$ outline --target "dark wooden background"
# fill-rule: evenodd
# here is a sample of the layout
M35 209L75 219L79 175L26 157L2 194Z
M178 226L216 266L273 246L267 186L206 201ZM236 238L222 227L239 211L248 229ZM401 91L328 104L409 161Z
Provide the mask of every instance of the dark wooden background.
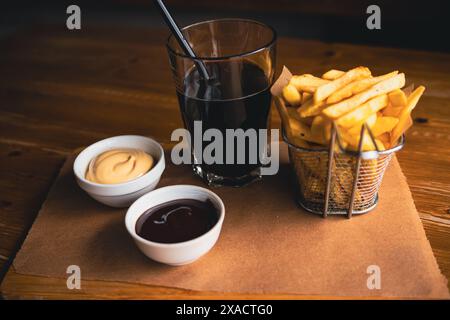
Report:
M244 0L166 0L167 5L172 11L180 25L186 25L197 21L223 17L242 17L260 20L273 25L282 36L298 37L333 42L355 43L404 48L412 48L439 51L450 51L450 42L445 40L444 33L449 30L448 13L450 9L450 0L429 0L425 1L413 0L381 0L377 1L363 0ZM81 7L84 25L99 24L117 26L140 26L151 27L164 26L151 0L79 0L75 1L63 0L43 0L39 1L23 0L5 2L2 6L0 25L0 34L26 26L45 23L63 25L67 6L74 3ZM373 3L381 7L382 29L374 31L366 29L366 8Z

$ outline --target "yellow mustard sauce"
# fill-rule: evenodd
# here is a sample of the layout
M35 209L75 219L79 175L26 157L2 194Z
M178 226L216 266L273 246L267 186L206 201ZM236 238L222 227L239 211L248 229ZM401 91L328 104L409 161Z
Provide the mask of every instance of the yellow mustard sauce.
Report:
M114 184L126 182L137 178L145 174L152 168L154 161L153 157L142 150L136 149L121 148L107 151L97 156L90 161L85 178L92 182L103 184Z

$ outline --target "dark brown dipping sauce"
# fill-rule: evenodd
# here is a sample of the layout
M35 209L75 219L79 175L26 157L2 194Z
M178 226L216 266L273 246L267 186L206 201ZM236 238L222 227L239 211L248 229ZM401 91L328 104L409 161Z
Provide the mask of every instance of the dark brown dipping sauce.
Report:
M191 240L204 234L210 230L217 222L219 217L218 210L209 199L205 201L190 199L177 199L156 206L144 212L138 219L136 223L136 233L141 237L147 240L160 243L176 243Z

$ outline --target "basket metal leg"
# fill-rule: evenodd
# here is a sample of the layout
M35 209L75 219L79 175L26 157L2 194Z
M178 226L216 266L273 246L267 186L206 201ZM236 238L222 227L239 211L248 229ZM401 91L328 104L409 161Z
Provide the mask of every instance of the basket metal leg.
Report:
M325 196L325 200L323 212L323 218L326 218L328 213L329 202L331 186L332 169L334 157L335 144L336 140L336 136L337 132L334 122L332 127L331 134L331 138L328 156L327 180Z
M354 201L356 193L357 187L357 183L359 178L359 174L361 162L361 158L362 148L365 130L365 126L364 124L361 128L359 144L358 145L358 153L355 168L354 174L354 178L351 195L349 203L348 213L347 216L349 219L352 217L354 205Z

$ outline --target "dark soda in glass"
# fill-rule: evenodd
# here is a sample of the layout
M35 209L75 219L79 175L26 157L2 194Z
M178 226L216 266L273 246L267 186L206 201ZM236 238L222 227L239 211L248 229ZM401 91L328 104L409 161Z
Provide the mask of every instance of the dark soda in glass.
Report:
M245 164L238 164L237 158L238 154L237 141L234 142L234 159L233 164L227 164L226 135L225 129L255 129L258 134L258 129L267 129L271 101L270 86L264 71L251 61L244 61L243 63L232 67L227 63L215 63L207 68L211 70L214 81L207 83L200 78L198 71L194 68L184 80L184 93L178 92L179 104L185 127L189 130L192 139L194 139L194 121L202 121L202 137L205 130L212 128L218 129L222 133L223 139L223 164L194 164L198 173L214 175L223 179L226 185L226 180L243 179L253 171L261 166L259 162L259 153L263 151L256 148L258 154L254 155L258 162L250 163L250 139L245 139ZM211 142L202 140L202 151Z

